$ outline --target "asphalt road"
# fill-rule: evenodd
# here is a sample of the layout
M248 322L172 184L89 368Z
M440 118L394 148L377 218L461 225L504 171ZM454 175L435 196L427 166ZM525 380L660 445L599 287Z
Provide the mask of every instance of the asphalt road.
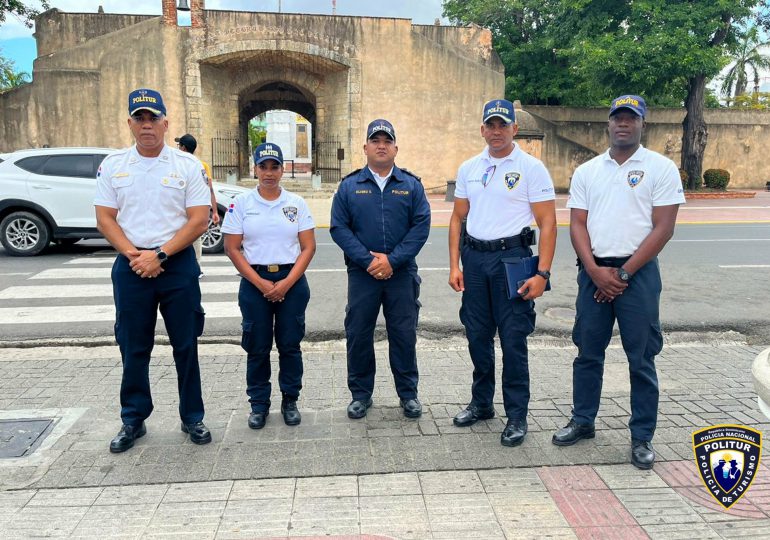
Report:
M661 313L664 329L669 332L736 331L759 343L770 343L770 224L735 224L697 225L679 224L673 239L660 256L664 286ZM110 339L112 335L111 306L108 270L112 252L103 242L90 241L69 247L52 246L41 256L30 258L9 257L0 247L0 341L41 340L90 337ZM327 228L317 230L318 249L308 274L312 293L307 319L308 340L336 339L344 336L343 323L346 294L346 281L341 252L331 240ZM418 258L422 278L420 331L423 336L434 338L463 332L458 317L461 296L448 287L447 228L432 228L429 241ZM560 227L555 264L553 268L553 290L537 302L538 332L552 335L569 336L576 289L575 254L570 245L567 227ZM237 315L237 278L225 258L204 256L205 275L201 286L219 291L204 294L204 306L212 316L208 318L205 335L209 340L228 336L231 340L240 336L240 321ZM17 287L50 287L51 293L42 298L26 298ZM100 307L108 315L102 320L89 320L83 313ZM40 279L63 269L76 273L74 278ZM81 291L70 296L69 287Z

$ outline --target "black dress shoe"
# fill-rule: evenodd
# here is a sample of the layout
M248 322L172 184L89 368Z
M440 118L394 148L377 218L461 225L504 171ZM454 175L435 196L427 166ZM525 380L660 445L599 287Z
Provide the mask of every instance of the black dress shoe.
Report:
M373 402L371 398L365 400L352 400L347 409L347 414L349 418L354 419L359 419L365 417L367 413L368 408L372 406Z
M209 443L213 440L210 432L203 422L196 422L198 423L186 424L182 423L181 428L182 431L189 434L191 442L201 445Z
M133 447L136 439L140 438L146 434L146 427L143 421L139 426L123 425L120 431L110 442L110 452L115 453L121 453Z
M286 425L291 426L299 425L301 421L301 415L297 407L297 399L283 399L281 406L281 412Z
M401 399L400 404L403 409L405 417L410 418L419 418L422 413L422 406L418 398L411 399L406 399L408 400Z
M567 425L556 432L552 438L552 444L559 446L570 446L582 439L590 439L595 437L595 427L592 425L583 425L577 424L574 420L570 420Z
M252 411L248 418L248 427L252 429L261 429L265 426L267 417L269 415L269 411L262 411L256 412Z
M631 458L632 464L639 469L647 470L653 467L656 455L651 442L634 439L632 439Z
M480 407L473 404L469 404L466 409L456 415L453 420L454 425L458 427L465 427L473 425L478 421L494 418L495 414L494 406L486 407Z
M523 441L526 435L528 428L526 419L509 419L506 426L501 435L501 444L504 446L512 447L520 445Z

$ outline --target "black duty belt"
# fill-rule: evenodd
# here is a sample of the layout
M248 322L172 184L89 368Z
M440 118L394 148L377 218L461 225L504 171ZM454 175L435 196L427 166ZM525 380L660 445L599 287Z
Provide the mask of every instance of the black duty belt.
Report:
M535 231L526 226L520 234L515 236L493 240L479 240L466 233L464 242L471 248L478 251L497 251L511 249L519 247L527 247L535 244Z
M623 266L630 258L630 256L625 257L594 257L594 260L597 265L601 267L611 267L618 268ZM579 258L576 266L583 267L582 263Z
M262 270L266 271L270 273L276 273L280 271L289 269L293 268L294 264L282 264L260 265L251 265L254 270L257 271Z

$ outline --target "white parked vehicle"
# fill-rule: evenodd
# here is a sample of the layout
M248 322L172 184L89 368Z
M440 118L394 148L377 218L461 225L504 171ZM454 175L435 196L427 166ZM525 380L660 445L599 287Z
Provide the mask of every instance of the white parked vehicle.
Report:
M8 253L15 256L31 256L39 254L49 243L72 244L84 238L102 238L97 229L93 203L96 173L103 159L114 150L107 148L73 148L67 147L20 150L10 153L0 154L0 241ZM222 219L232 200L239 194L250 190L239 186L213 182L219 214ZM208 230L202 237L204 253L215 253L223 250L223 237L219 227L210 220Z

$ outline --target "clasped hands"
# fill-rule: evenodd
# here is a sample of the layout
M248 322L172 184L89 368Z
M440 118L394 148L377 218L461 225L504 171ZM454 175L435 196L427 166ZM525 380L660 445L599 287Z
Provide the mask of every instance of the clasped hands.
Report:
M612 267L597 267L593 272L589 274L593 282L596 286L597 290L594 295L594 299L599 303L603 303L612 302L617 296L621 295L628 286L627 282L622 281L619 277L616 269Z
M285 279L274 282L265 279L261 279L257 287L263 293L263 297L270 302L282 302L291 286L290 286Z
M389 279L393 274L393 270L386 254L370 251L370 254L374 257L367 269L367 272L376 279L381 280Z
M151 250L142 250L132 249L124 253L129 260L130 268L141 278L154 278L164 271L156 253Z

